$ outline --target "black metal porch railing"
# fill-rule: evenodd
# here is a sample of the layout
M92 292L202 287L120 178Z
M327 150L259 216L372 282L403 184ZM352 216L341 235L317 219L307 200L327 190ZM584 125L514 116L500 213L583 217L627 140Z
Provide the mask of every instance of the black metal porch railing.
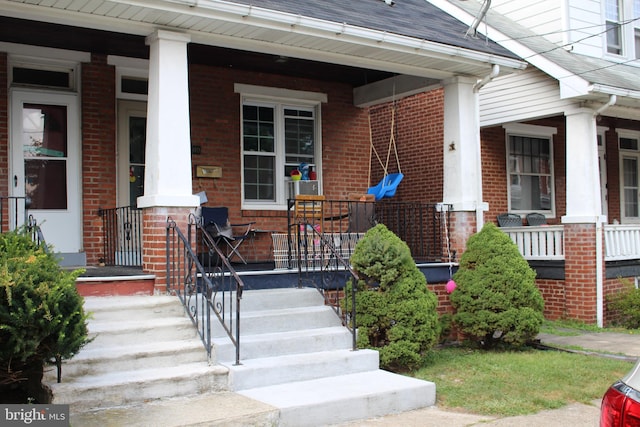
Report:
M450 223L451 207L438 203L380 201L326 200L320 199L302 202L293 200L289 200L288 227L288 246L289 268L296 268L298 255L293 234L300 214L296 210L303 209L306 217L313 217L309 227L314 227L327 238L334 241L337 250L346 260L350 257L357 242L368 229L379 223L383 224L409 246L412 256L417 263L428 262L451 262L449 250Z
M388 229L392 231L409 246L412 256L417 263L426 262L450 262L455 260L455 254L449 254L449 243L451 206L438 203L406 202L382 201L375 204L375 222L384 224Z
M132 206L126 206L107 209L98 209L98 216L102 217L103 233L103 262L109 266L142 266L142 210Z
M244 284L218 246L215 240L201 225L200 219L191 214L185 236L170 217L167 222L166 233L167 273L167 291L178 296L195 326L207 352L208 357L211 357L212 347L212 314L216 316L219 322L235 347L235 363L240 365L240 305Z

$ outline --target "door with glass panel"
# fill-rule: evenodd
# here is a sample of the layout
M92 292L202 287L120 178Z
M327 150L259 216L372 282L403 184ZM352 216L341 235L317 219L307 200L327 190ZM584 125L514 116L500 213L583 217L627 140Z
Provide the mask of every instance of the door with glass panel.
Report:
M115 242L113 248L116 265L141 265L141 250L142 212L137 207L137 198L144 195L145 156L146 142L146 102L119 100L118 105L118 207L113 223Z
M11 195L16 196L26 196L31 202L28 213L34 217L40 225L47 243L53 245L55 251L62 254L65 259L72 259L71 254L79 254L82 250L82 222L81 199L80 136L78 98L75 94L53 93L39 91L15 90L11 93ZM25 215L21 207L16 213L20 218Z

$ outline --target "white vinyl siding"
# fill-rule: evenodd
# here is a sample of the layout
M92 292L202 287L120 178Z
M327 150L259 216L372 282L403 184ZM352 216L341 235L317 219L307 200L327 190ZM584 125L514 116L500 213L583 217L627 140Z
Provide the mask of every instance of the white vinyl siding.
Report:
M600 0L568 0L567 15L568 27L569 29L567 42L573 42L572 48L574 53L586 55L594 57L602 57L603 53L603 38L602 31L604 31L602 16L603 11Z
M484 127L503 123L520 121L557 114L561 114L572 105L570 101L560 99L560 94L558 82L536 69L530 68L522 72L497 78L485 86L480 93L479 99L480 105L480 125Z
M562 30L562 2L558 0L543 0L528 2L523 2L520 0L493 0L491 4L491 9L506 16L510 19L535 32L543 35L552 42L560 44L564 42Z

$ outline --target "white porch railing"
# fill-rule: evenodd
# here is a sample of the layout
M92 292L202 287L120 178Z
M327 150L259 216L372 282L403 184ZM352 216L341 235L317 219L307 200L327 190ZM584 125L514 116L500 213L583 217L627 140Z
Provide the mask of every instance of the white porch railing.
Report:
M514 227L503 227L500 229L509 235L518 248L523 257L528 260L564 260L563 226L559 225L557 226L536 226Z
M544 226L504 227L500 229L508 234L517 246L525 259L530 260L564 260L563 225L554 226ZM611 261L635 259L640 259L640 225L626 225L606 224L604 228L604 239L605 261Z
M614 225L604 225L605 255L605 260L609 261L635 259L640 259L640 225Z

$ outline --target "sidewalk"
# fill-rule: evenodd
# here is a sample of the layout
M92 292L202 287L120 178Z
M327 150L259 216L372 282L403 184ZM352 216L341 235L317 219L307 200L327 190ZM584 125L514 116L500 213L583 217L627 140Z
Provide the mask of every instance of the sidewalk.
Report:
M434 407L383 417L340 424L339 427L393 427L401 425L408 427L438 427L442 426L453 427L487 426L496 427L564 427L569 425L574 426L597 427L599 423L599 409L600 401L596 400L589 405L575 403L556 410L550 410L531 415L502 418L498 418L446 411ZM602 332L603 333L586 333L574 336L564 336L548 334L538 334L541 344L552 347L557 346L564 348L581 348L585 354L606 354L613 357L634 361L640 357L640 336L630 334Z

